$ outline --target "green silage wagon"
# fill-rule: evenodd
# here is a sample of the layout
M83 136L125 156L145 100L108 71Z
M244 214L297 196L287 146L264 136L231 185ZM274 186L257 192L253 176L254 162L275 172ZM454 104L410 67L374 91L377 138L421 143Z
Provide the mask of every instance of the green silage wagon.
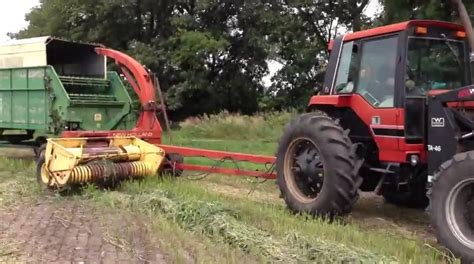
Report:
M70 42L50 37L37 38L11 41L0 45L0 140L16 143L23 141L34 139L38 144L43 143L45 138L58 136L65 131L85 130L89 131L100 130L126 130L134 127L138 117L133 113L132 100L127 89L118 73L107 71L107 59L93 50L101 45Z

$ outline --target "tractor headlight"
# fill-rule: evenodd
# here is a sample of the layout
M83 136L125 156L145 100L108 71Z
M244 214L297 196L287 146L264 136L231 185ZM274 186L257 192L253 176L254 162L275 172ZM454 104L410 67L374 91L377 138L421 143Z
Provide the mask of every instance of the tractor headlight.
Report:
M411 155L410 158L410 163L412 166L416 166L419 162L419 156L417 155Z

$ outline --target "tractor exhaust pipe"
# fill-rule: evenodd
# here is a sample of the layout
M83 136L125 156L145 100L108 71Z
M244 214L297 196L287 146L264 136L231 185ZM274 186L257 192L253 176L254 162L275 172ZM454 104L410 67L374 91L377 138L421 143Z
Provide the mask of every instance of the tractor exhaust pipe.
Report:
M474 63L474 32L470 17L465 6L462 1L463 0L452 0L452 1L457 7L461 22L465 28L468 39L470 46L471 52L470 57L470 61Z

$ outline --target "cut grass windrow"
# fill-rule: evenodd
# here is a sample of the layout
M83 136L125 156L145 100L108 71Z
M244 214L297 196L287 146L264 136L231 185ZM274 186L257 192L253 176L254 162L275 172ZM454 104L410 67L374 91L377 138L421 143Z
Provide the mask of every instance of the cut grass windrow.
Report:
M388 263L397 262L394 258L378 255L366 250L355 247L349 247L344 245L315 238L309 238L294 232L290 232L284 237L278 237L251 225L245 223L239 220L239 212L218 202L207 202L189 199L185 196L175 195L162 191L157 191L139 195L120 195L120 202L128 207L150 216L163 215L170 220L176 223L185 230L202 234L216 241L229 244L240 249L245 253L263 257L272 262L278 262L293 263L297 262L338 263Z

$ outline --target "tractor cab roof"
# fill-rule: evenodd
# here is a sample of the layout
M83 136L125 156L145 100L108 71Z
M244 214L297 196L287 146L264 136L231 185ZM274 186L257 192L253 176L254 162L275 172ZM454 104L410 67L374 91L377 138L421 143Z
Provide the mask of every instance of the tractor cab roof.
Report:
M433 27L444 28L453 30L458 31L463 31L465 30L463 26L455 23L442 21L432 20L412 20L385 26L378 27L366 30L355 32L348 33L344 35L344 42L349 41L367 38L373 37L385 34L393 33L403 31L409 29L410 27L414 27L418 26L423 27ZM329 50L331 50L333 45L333 40L331 40L329 44Z

